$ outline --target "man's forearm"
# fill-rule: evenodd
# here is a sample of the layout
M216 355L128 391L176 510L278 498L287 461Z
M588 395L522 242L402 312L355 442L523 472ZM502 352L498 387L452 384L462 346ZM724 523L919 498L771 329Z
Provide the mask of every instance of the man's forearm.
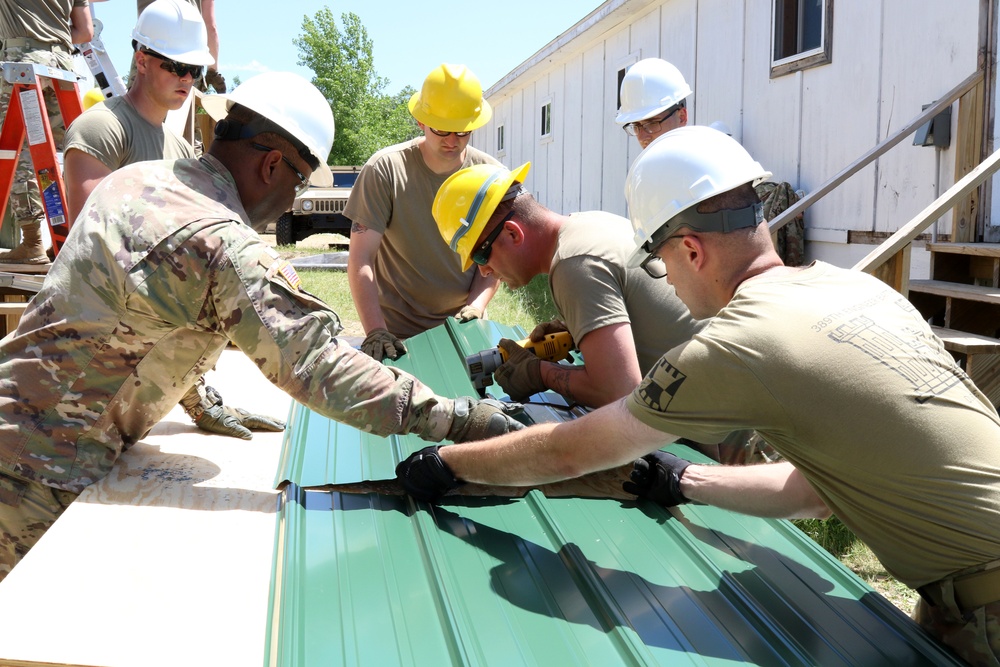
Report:
M790 462L745 466L690 465L685 471L680 482L681 490L688 499L750 515L773 518L825 518L830 515L830 511L805 478Z
M476 276L473 280L467 304L478 308L484 313L489 303L495 295L499 288L499 282L495 276L484 277L478 270Z

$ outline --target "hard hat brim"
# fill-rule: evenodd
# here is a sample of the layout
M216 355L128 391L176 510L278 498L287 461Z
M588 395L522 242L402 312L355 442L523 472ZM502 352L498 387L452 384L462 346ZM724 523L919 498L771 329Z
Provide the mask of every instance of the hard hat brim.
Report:
M476 115L460 119L450 119L436 116L427 112L420 103L420 90L412 95L408 103L408 108L411 114L416 120L424 125L443 132L462 132L475 130L487 124L492 116L492 108L484 97L479 111Z
M490 195L477 217L483 219L483 225L470 231L474 231L477 235L473 240L473 244L469 252L463 256L460 254L463 264L463 271L467 271L473 266L472 255L475 248L475 242L482 233L491 217L492 217L503 198L515 181L523 184L531 167L531 163L527 162L513 170L506 176L495 184L492 195Z
M212 119L217 122L226 118L234 102L228 96L219 94L200 96L201 106ZM331 187L333 183L332 172L327 164L321 162L311 175L309 179L310 185L318 187Z

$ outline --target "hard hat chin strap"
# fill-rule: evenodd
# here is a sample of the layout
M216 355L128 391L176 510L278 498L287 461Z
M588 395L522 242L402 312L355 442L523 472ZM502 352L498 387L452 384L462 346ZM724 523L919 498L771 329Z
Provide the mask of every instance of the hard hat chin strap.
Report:
M688 227L697 232L717 232L728 233L742 228L755 227L764 221L762 203L756 203L741 209L726 209L710 213L698 213L695 206L688 208L675 216L657 230L643 246L646 252L652 253L669 237L682 227Z
M292 136L277 124L256 113L254 120L246 124L228 117L217 122L214 133L215 139L232 141L251 138L265 132L269 132L277 134L289 142L294 147L301 158L314 170L319 166L319 161L301 141Z

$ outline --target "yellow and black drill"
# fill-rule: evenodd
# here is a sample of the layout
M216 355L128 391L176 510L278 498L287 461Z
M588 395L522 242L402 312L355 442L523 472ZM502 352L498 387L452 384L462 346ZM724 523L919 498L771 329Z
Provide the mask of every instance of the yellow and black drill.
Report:
M470 378L478 391L482 394L486 387L493 383L493 373L507 358L507 353L497 346L466 357L466 362ZM568 357L573 346L573 341L571 336L568 332L563 331L547 334L542 340L535 342L528 337L516 343L542 360L551 361L559 361Z

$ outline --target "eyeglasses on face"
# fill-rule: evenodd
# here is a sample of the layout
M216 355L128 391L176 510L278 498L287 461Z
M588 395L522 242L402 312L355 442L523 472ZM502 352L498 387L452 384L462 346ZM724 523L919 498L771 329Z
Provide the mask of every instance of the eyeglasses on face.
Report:
M637 136L640 131L650 134L654 134L660 131L662 122L663 124L676 113L682 107L676 106L664 115L656 119L637 121L626 124L623 129L631 136Z
M499 236L505 225L514 215L514 211L512 209L501 221L488 236L484 241L473 253L471 258L474 263L480 266L484 266L488 263L492 250L492 245Z
M649 250L650 254L640 265L651 278L656 279L666 278L668 272L664 261L658 254L668 241L677 238L681 238L687 234L675 234L666 238L653 249Z
M143 47L142 52L160 60L160 68L181 78L189 74L194 79L198 79L203 75L204 67L200 65L192 65L178 62L170 59L157 52Z
M442 137L447 137L453 134L457 137L461 138L469 136L472 131L454 132L440 131L431 127L427 126L429 131L437 136Z
M300 195L309 187L309 179L298 170L293 163L282 154L281 153L281 158L284 162L296 175L301 183L295 188L296 197ZM251 146L259 151L269 152L275 149L252 141Z

